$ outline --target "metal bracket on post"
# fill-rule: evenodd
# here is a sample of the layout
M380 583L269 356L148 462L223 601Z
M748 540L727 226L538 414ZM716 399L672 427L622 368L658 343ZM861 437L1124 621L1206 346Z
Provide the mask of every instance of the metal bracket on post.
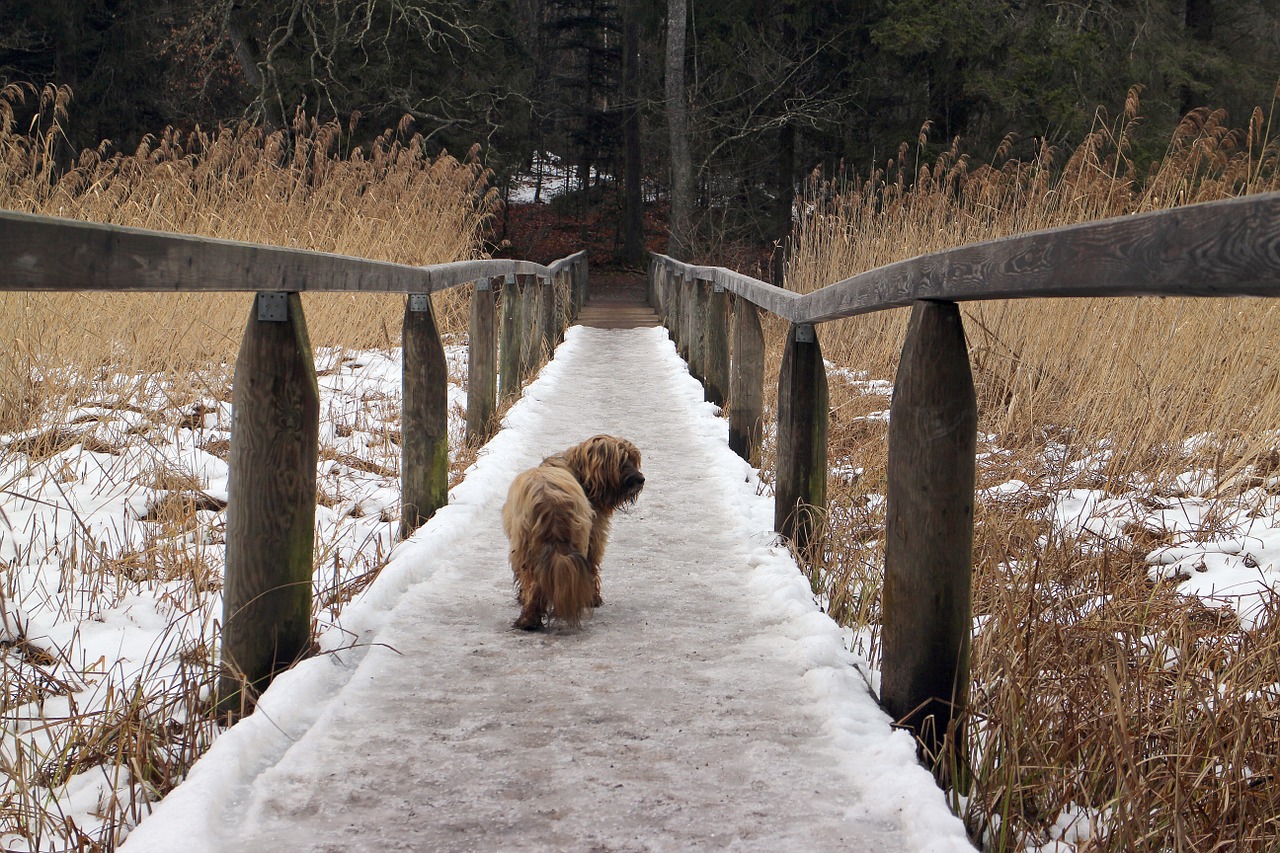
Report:
M811 324L796 324L796 342L810 344L816 342L816 335L814 326Z
M489 278L485 278L475 281L475 289L479 291L491 291L491 283Z
M504 278L504 284L508 286L514 285L516 282L516 277L514 273L507 273Z
M725 292L725 287L718 280L713 283L713 293L721 293Z
M257 321L262 322L288 322L288 294L284 292L259 292L256 296Z
M416 313L426 313L431 311L431 307L430 294L409 294L409 311Z

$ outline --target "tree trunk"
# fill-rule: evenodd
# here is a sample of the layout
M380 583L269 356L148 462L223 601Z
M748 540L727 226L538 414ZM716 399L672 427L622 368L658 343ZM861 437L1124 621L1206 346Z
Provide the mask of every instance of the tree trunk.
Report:
M644 261L644 242L641 135L639 103L639 24L637 18L636 0L628 0L623 9L623 37L622 82L624 105L624 119L623 123L624 147L625 216L623 226L623 261L630 266L640 266Z
M668 0L665 96L670 143L671 203L667 254L679 260L688 260L690 250L693 183L692 178L692 159L689 146L688 111L685 89L685 51L687 16L687 0Z
M784 286L786 269L789 261L794 191L795 129L788 123L779 129L775 179L776 183L775 190L776 199L774 211L773 234L775 242L772 263L772 283L780 288Z

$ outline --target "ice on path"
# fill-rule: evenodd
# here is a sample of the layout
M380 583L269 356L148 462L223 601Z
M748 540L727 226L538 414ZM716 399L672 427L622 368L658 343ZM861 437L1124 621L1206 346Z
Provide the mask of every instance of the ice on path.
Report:
M440 513L401 548L367 596L344 614L344 627L361 645L311 659L275 681L256 714L227 732L126 842L125 851L328 850L969 850L964 830L915 756L909 736L892 730L859 676L834 624L817 609L791 558L772 542L772 500L757 495L754 472L727 449L727 431L661 329L607 331L575 327ZM577 631L560 629L529 635L510 627L517 612L499 518L507 484L515 473L555 451L600 431L623 435L641 447L647 484L636 508L617 518L602 570L605 604Z

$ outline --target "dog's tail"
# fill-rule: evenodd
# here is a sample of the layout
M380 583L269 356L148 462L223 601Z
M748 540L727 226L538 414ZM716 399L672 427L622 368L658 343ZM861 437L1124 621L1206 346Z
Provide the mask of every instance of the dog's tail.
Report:
M581 622L583 613L588 609L595 595L595 587L585 556L563 540L546 543L543 559L537 569L544 576L539 578L539 585L547 592L551 615L571 626L577 627Z

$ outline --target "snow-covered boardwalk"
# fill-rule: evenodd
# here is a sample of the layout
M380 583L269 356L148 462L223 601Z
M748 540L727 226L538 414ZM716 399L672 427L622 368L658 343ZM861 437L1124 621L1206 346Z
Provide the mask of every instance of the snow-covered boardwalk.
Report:
M701 395L662 329L604 330L575 327L442 511L399 550L374 587L344 614L342 631L329 631L329 650L276 680L255 714L222 736L190 776L129 838L125 851L314 851L958 850L970 848L904 733L891 731L835 625L818 610L786 552L771 542L772 502L758 495L754 473L727 449L727 427ZM510 627L517 613L499 515L507 484L517 471L572 443L602 431L628 437L642 449L647 486L634 510L617 517L602 572L605 604L581 627L528 635Z

